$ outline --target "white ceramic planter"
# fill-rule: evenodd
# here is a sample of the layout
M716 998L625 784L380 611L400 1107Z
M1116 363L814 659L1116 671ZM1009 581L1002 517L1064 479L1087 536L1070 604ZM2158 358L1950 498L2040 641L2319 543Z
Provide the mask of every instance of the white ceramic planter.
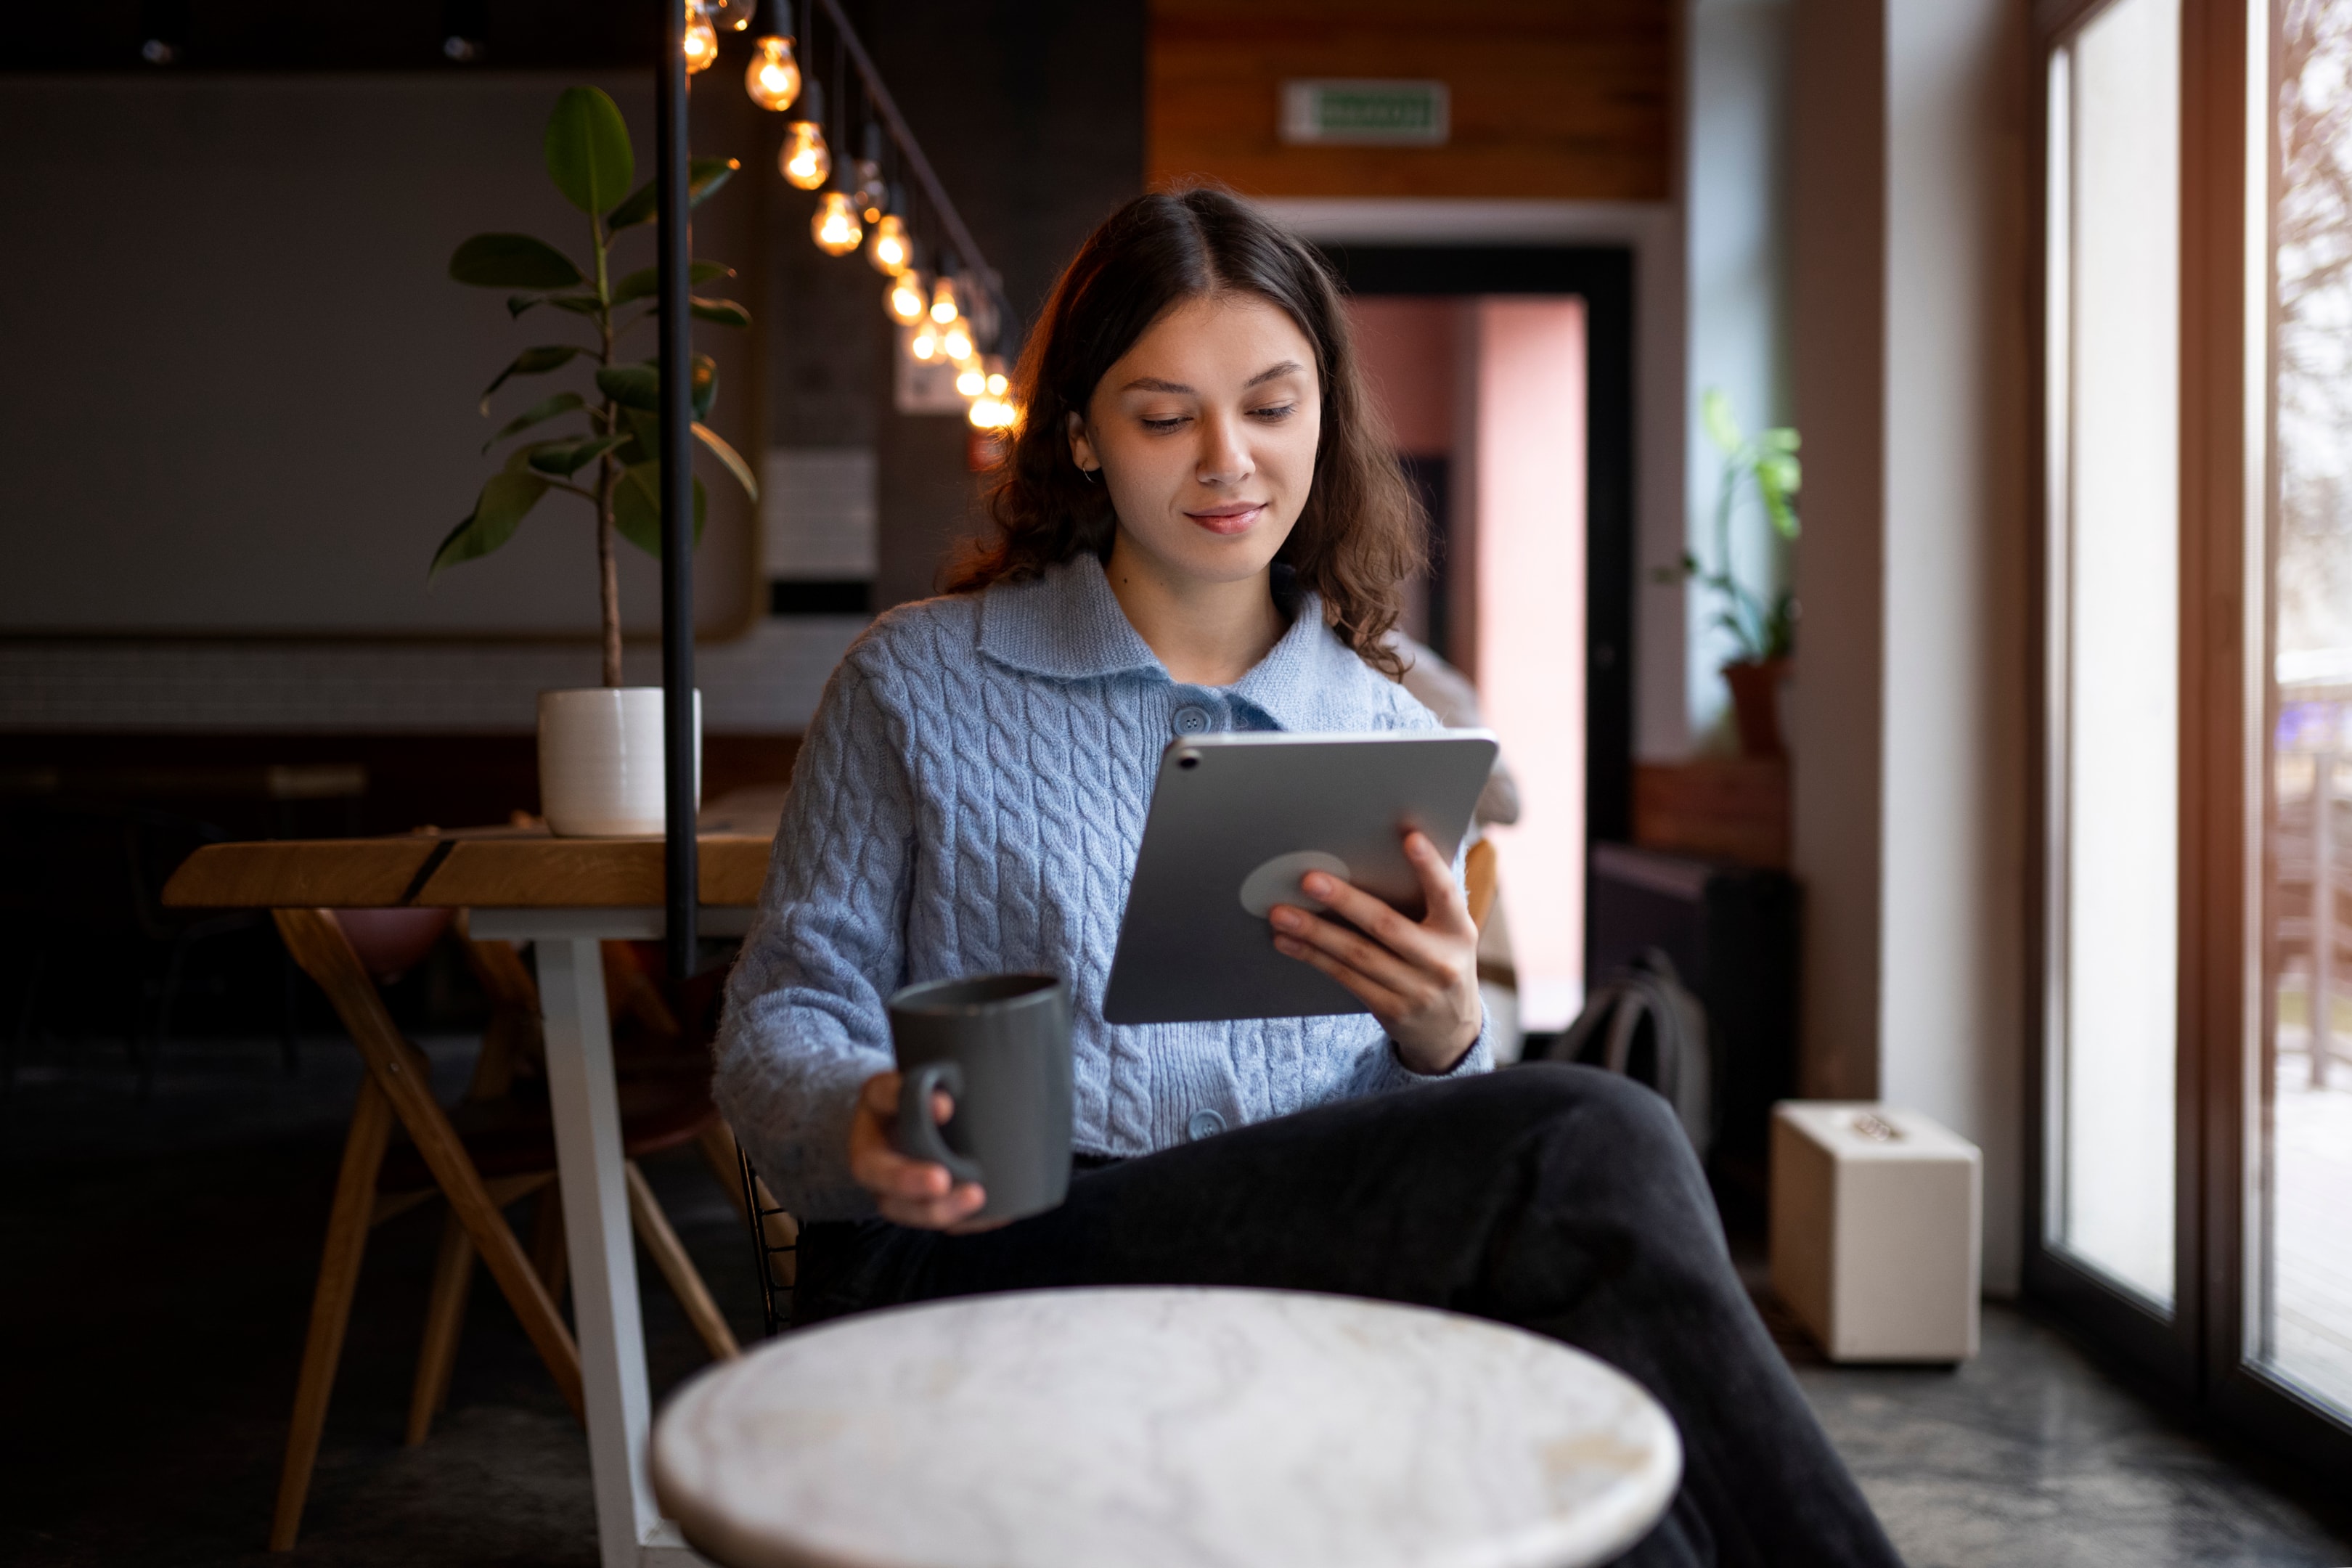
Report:
M560 836L659 837L667 826L663 724L664 691L656 687L544 691L538 698L538 742L541 809L551 831ZM698 690L695 695L695 795L699 802L701 717Z

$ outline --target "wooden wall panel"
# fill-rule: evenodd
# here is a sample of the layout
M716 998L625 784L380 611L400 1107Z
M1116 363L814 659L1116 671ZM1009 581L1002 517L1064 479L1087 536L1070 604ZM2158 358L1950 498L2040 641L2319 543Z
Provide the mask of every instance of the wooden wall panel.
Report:
M1148 174L1153 184L1209 176L1251 195L1656 200L1671 197L1675 8L1654 0L1450 0L1443 5L1381 0L1154 0L1151 10L1147 121ZM1453 135L1444 147L1286 146L1277 139L1280 82L1293 78L1438 78L1450 85Z

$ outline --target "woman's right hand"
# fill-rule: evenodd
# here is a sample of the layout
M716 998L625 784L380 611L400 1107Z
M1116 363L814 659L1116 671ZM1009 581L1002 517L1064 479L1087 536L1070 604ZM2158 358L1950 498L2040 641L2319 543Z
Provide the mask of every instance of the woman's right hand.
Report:
M882 1216L900 1226L962 1234L994 1228L1002 1220L973 1221L972 1217L986 1201L984 1190L977 1183L955 1183L947 1169L937 1163L910 1159L898 1152L892 1138L898 1113L902 1076L894 1070L875 1075L864 1082L854 1111L849 1138L850 1170L854 1179L874 1195ZM952 1112L952 1101L945 1092L934 1093L934 1120L944 1121Z

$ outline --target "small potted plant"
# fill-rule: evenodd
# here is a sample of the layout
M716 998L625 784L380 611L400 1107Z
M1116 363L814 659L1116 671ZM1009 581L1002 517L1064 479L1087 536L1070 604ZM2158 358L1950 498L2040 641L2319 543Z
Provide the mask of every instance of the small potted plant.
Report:
M1798 605L1787 587L1769 588L1769 599L1740 584L1735 573L1730 547L1730 524L1735 509L1752 488L1779 542L1793 542L1801 531L1794 501L1801 486L1798 431L1785 427L1767 428L1751 439L1743 435L1722 392L1710 387L1702 397L1702 423L1724 458L1714 513L1714 563L1710 567L1685 551L1679 572L1661 575L1696 581L1720 597L1713 624L1729 633L1739 654L1720 670L1729 687L1741 753L1750 756L1778 756L1782 751L1777 694L1791 657Z
M523 350L481 395L481 413L508 381L581 368L593 371L593 389L555 391L512 416L482 448L522 438L480 489L471 511L439 544L427 576L499 550L551 492L578 499L589 508L600 568L603 682L599 688L541 693L538 716L542 812L556 834L658 835L665 826L661 687L624 687L615 536L657 557L661 554L659 373L655 362L629 360L623 341L658 316L657 268L650 264L616 277L613 257L618 237L656 219L657 195L654 182L631 189L635 172L630 138L617 105L601 89L575 86L560 95L543 139L546 169L563 197L586 216L591 267L532 235L478 234L457 247L448 270L457 283L513 290L506 304L514 320L536 310L578 322L593 341L547 342ZM705 423L718 393L715 362L701 353L692 358L693 434L756 502L757 484L746 461ZM688 199L698 205L740 166L734 160L692 159ZM749 312L733 300L694 297L693 318L731 329L749 326ZM689 274L694 284L733 276L730 268L697 259ZM707 500L700 479L693 482L693 536L702 535Z

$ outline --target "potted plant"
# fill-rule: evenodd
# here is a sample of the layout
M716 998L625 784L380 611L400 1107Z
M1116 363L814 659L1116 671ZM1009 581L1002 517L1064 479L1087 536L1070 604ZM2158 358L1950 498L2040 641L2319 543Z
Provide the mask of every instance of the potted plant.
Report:
M590 508L600 570L603 684L597 688L541 693L538 712L541 805L551 830L563 835L653 835L665 827L661 688L624 686L615 535L657 558L661 554L659 374L656 363L627 359L623 342L658 315L657 270L652 264L615 277L615 241L656 219L656 184L636 186L631 139L614 100L595 88L573 87L560 95L543 138L547 173L564 198L587 216L589 267L532 235L478 234L457 247L448 272L457 283L513 290L506 303L513 320L536 310L584 326L593 342L552 342L524 349L488 386L479 405L488 417L493 395L511 379L591 369L593 389L555 391L511 416L482 448L523 437L480 489L471 512L439 543L427 575L498 551L550 493L574 497ZM701 353L692 359L693 434L756 501L757 484L746 461L705 423L718 393L715 362ZM698 205L740 166L733 160L692 159L688 201ZM749 312L732 300L692 298L693 318L732 329L749 326ZM729 267L697 259L689 274L695 285L734 275ZM698 478L693 484L693 537L701 536L708 498Z
M1714 563L1711 568L1685 551L1678 575L1712 590L1721 599L1712 624L1729 633L1740 655L1721 668L1731 694L1740 751L1748 756L1778 756L1782 752L1777 694L1791 657L1798 605L1787 587L1769 588L1769 600L1738 581L1730 549L1730 524L1735 509L1752 487L1778 542L1792 542L1801 531L1794 501L1801 485L1798 431L1785 427L1766 428L1751 439L1743 435L1722 392L1710 387L1702 397L1702 423L1724 458L1714 514Z

